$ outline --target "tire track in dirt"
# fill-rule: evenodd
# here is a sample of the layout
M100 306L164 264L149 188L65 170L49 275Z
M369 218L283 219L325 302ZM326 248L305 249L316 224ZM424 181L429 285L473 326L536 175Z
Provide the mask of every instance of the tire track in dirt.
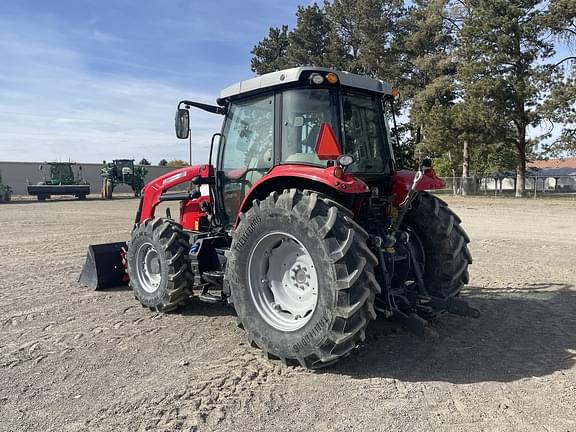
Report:
M200 370L201 374L191 378L189 383L176 389L167 388L162 394L145 394L140 397L127 401L116 401L108 407L100 409L97 414L86 420L85 424L86 430L114 427L109 421L118 415L126 417L127 421L138 431L175 431L217 430L224 419L244 410L257 398L259 404L280 404L281 392L276 390L283 386L283 381L295 374L293 369L268 360L245 349L241 348L234 351L230 356L202 366ZM185 368L189 365L188 360L180 363L179 367Z

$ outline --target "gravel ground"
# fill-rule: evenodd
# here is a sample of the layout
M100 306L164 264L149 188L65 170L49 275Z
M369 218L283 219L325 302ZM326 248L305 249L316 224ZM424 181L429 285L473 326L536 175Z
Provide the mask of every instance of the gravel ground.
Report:
M346 431L419 430L474 431L479 430L576 431L576 200L449 199L451 205L461 217L472 240L471 249L475 261L471 269L471 283L463 295L483 313L479 320L444 315L434 325L439 334L439 340L422 340L392 323L380 320L369 326L366 343L337 365L317 373L270 362L246 344L243 332L235 326L234 313L226 306L194 302L180 312L163 315L141 308L127 288L96 292L79 287L76 282L88 244L124 240L128 236L137 205L137 200L24 202L0 205L0 431L200 431L283 430Z

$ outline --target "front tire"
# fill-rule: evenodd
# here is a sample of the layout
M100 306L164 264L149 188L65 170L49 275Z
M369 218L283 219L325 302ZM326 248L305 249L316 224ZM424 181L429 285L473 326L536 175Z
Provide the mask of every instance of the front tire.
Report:
M189 249L189 240L180 225L169 219L157 218L147 220L140 224L133 230L127 256L130 285L134 292L135 297L145 306L157 311L166 312L176 309L188 299L189 293L187 288L189 281L189 267L187 256Z
M246 331L250 343L259 347L270 357L280 359L286 363L297 363L308 368L317 368L329 365L348 353L365 339L364 332L370 320L375 319L374 299L380 288L373 274L377 259L366 245L367 233L354 222L347 211L329 199L313 192L291 189L279 194L274 192L261 202L255 200L251 209L240 216L240 222L234 233L226 270L226 280L230 288L230 301L235 308L241 325Z

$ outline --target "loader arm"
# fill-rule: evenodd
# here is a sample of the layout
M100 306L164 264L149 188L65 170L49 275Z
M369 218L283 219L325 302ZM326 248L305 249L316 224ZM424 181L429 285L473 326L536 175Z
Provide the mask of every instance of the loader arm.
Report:
M156 206L161 202L162 195L168 190L183 183L190 182L195 178L207 181L214 176L214 171L212 165L194 165L175 170L158 177L146 184L143 190L142 197L136 219L136 223L141 223L148 219L153 218Z

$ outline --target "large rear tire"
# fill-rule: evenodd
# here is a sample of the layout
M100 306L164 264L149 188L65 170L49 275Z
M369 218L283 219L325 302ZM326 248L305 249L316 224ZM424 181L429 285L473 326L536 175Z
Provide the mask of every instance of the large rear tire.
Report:
M127 261L130 285L134 292L136 298L145 306L157 311L166 312L175 310L188 299L189 267L188 259L189 243L188 238L179 224L169 219L156 218L147 220L134 229L128 247Z
M240 222L234 233L226 270L226 280L230 288L230 301L236 309L240 324L246 331L250 343L259 347L270 357L309 368L317 368L329 365L348 353L364 340L366 328L371 319L375 319L374 299L380 288L374 276L374 270L377 260L366 244L368 234L353 221L350 213L330 199L312 192L289 189L280 194L273 192L262 202L255 200L252 207L244 214L240 214Z
M446 203L437 197L426 192L419 192L406 215L404 221L417 235L422 245L426 259L423 277L425 286L429 294L446 299L458 295L460 291L469 280L468 266L472 263L472 258L467 246L470 240L468 236L461 226L461 219L450 209Z

